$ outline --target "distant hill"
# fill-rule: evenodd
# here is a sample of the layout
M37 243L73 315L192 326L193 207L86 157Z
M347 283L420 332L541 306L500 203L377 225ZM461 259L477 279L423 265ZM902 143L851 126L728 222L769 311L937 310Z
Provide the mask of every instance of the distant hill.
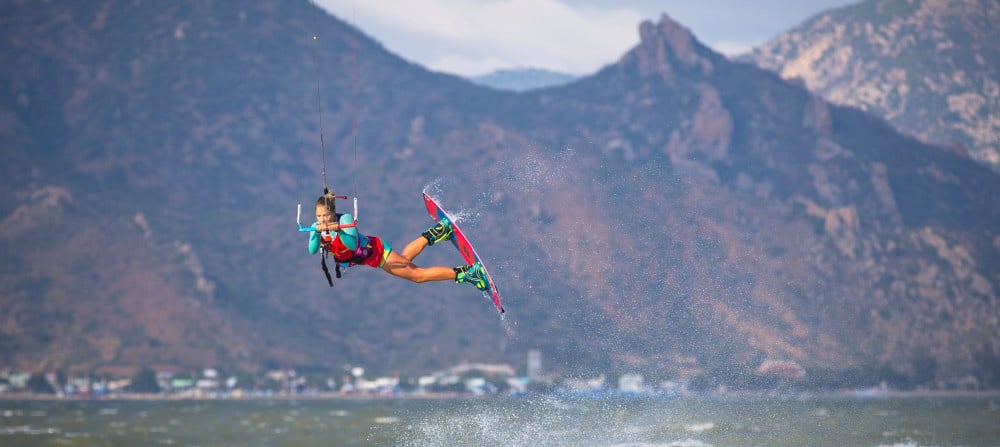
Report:
M567 374L644 372L648 377L689 378L705 385L751 386L756 367L766 360L792 360L804 366L808 380L836 387L888 381L903 386L932 383L937 378L973 375L988 387L1000 382L1000 196L1000 176L962 156L901 135L874 116L830 103L770 72L717 55L669 17L640 24L638 44L598 73L562 86L511 94L406 63L357 30L299 0L183 0L150 7L122 0L0 3L6 37L0 43L0 169L0 364L26 370L127 371L157 364L253 371L272 365L341 371L345 364L362 365L373 374L426 372L463 361L508 362L522 368L527 350L540 349L548 371ZM293 220L297 202L308 205L322 192L319 101L330 184L337 192L359 195L361 231L381 236L399 249L430 225L419 196L426 188L465 217L463 223L500 284L508 312L504 323L475 289L446 282L412 284L367 267L353 267L330 289ZM417 261L422 265L458 265L458 254L446 244L429 248ZM357 55L357 104L352 96Z
M469 78L474 83L500 90L506 90L519 92L547 87L563 85L576 80L577 76L540 69L530 68L519 68L515 69L501 69L488 74Z
M753 61L787 79L796 79L831 102L858 107L885 119L898 129L929 143L939 144L970 155L977 160L1000 169L1000 59L1000 2L973 0L867 0L858 4L822 13L754 50L750 56Z

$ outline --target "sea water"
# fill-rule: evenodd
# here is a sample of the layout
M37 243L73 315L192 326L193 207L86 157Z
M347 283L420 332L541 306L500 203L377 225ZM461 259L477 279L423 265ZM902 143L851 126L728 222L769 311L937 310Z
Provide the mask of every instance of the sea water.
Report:
M0 401L0 446L398 446L901 446L1000 446L1000 397L791 397L593 398L538 396L518 398L453 399L305 399L170 401L104 400Z

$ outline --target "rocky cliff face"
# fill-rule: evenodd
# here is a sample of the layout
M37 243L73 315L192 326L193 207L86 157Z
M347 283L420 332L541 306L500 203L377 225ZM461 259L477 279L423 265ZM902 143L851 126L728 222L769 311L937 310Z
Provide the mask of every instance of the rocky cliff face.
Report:
M751 65L733 63L709 50L670 17L639 25L640 44L598 73L565 86L517 94L493 91L407 64L359 34L359 139L353 145L353 30L334 18L320 17L321 46L313 46L310 7L262 0L254 3L192 2L153 12L116 1L5 4L14 38L0 70L0 110L10 123L0 137L6 169L3 199L1 361L26 367L131 368L152 364L254 368L273 363L331 368L360 363L375 371L423 371L463 360L521 362L527 349L541 348L549 368L562 372L632 371L740 382L764 360L794 359L811 371L865 368L916 378L972 373L991 378L1000 357L997 302L1000 285L1000 181L994 173L956 154L901 136L876 118L828 103L806 90ZM368 268L353 268L330 290L291 220L295 202L310 203L321 189L315 73L320 74L331 186L361 196L362 229L400 247L428 226L418 193L428 188L467 217L463 224L493 268L510 312L504 325L474 291L446 283L414 285ZM434 248L417 259L422 265L455 265L456 253Z
M855 5L823 13L754 50L749 57L756 63L790 80L798 80L831 102L857 107L884 118L899 130L927 142L952 148L994 167L1000 166L1000 114L1000 26L1000 3L971 0L868 0Z

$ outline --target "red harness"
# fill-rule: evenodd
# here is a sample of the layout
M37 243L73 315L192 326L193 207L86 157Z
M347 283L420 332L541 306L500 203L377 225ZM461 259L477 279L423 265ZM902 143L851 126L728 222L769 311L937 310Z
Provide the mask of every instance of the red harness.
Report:
M353 250L346 246L339 235L335 237L325 233L322 237L323 245L337 262L355 265L368 265L375 268L380 267L383 259L383 254L384 246L380 238L372 236L367 236L359 235L364 245L359 244L357 249Z

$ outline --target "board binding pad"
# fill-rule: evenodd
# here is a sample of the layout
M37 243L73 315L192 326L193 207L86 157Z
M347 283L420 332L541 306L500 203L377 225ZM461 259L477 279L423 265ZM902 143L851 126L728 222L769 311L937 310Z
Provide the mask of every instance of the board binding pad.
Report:
M423 197L425 205L429 214L434 221L439 221L443 218L447 218L451 223L454 235L451 241L456 247L463 258L470 265L478 261L483 265L483 269L490 287L489 290L492 301L500 314L504 314L505 310L501 304L499 292L497 287L485 265L472 245L465 236L453 217L448 214L429 194L423 192Z

